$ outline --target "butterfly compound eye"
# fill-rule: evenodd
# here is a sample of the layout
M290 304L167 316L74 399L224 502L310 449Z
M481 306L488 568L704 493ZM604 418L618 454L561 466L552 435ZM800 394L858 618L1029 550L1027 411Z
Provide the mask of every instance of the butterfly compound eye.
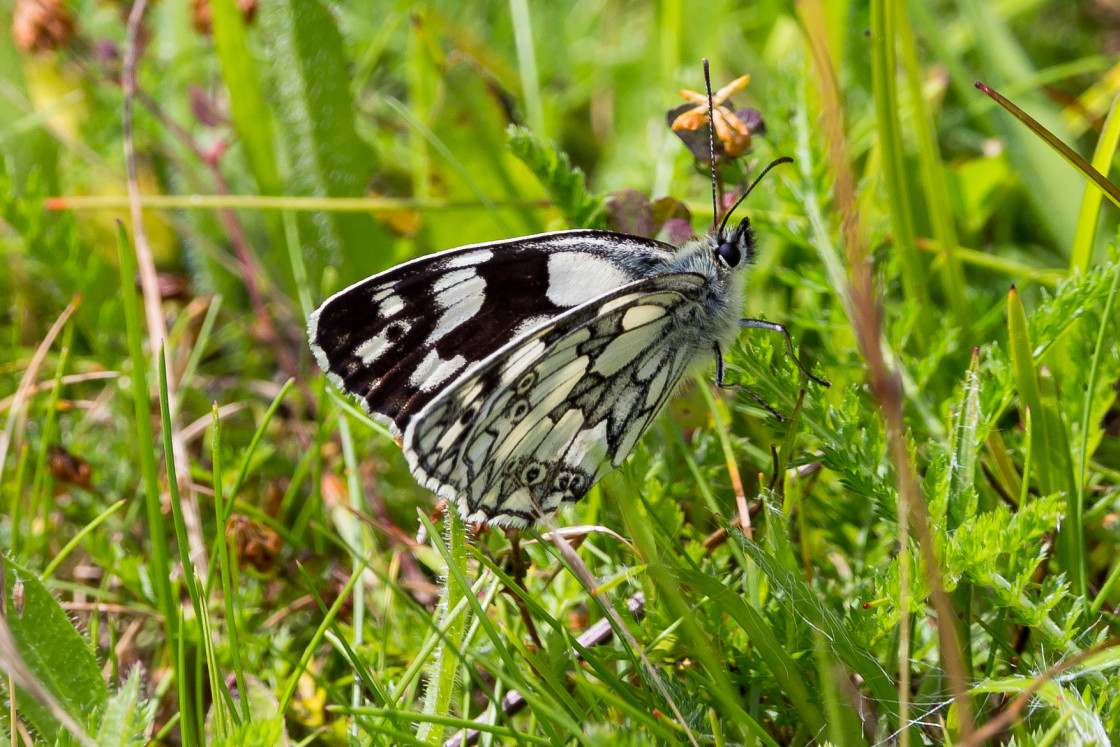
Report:
M734 268L739 264L742 258L742 254L736 242L727 241L720 244L716 251L720 258L730 267Z

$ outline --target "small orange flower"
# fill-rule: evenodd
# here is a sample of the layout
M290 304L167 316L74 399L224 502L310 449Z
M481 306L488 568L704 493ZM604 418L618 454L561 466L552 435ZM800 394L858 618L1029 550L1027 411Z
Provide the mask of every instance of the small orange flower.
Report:
M749 128L726 103L732 94L744 88L750 80L750 75L744 75L721 88L713 95L712 102L715 136L721 143L726 154L733 158L740 156L750 147L751 133ZM708 100L705 94L689 90L680 90L681 97L697 105L678 115L670 126L673 131L698 130L708 122Z

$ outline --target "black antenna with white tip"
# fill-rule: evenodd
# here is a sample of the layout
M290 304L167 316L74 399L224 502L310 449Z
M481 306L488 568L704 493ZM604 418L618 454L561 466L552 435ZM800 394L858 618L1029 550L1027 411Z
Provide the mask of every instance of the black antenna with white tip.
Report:
M717 179L714 148L714 110L713 97L710 83L709 62L707 58L703 58L703 64L706 92L708 101L709 119L709 142L712 190L713 212L713 227L717 228L717 242L722 240L722 234L723 226L719 223L717 189Z

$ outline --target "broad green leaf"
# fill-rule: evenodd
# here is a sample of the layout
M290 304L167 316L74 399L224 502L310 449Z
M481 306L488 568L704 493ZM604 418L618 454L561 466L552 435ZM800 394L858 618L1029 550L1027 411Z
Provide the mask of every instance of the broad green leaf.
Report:
M17 650L28 668L53 695L60 705L80 724L85 724L108 700L108 690L102 678L96 657L89 643L79 634L58 602L35 575L4 555L3 563L6 621ZM16 699L18 712L38 733L52 743L61 732L61 726L47 708L18 689ZM13 598L18 583L23 600L17 603Z
M331 13L317 0L278 0L261 5L261 21L272 62L270 96L286 147L290 170L285 191L304 196L333 197L361 197L376 165L371 148L356 134L345 45ZM300 229L312 279L328 264L339 265L343 277L365 276L384 266L391 242L387 234L365 213L329 212L300 220Z
M212 0L212 24L215 50L221 63L223 79L228 90L233 123L245 152L246 160L262 194L281 194L282 188L273 150L273 131L271 115L266 104L263 89L247 45L245 24L234 0Z

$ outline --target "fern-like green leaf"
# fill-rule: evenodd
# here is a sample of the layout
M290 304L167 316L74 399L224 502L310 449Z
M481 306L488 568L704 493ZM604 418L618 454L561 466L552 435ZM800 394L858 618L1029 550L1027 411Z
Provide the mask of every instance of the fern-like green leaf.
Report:
M554 205L575 228L604 228L604 214L603 200L590 194L587 188L583 172L571 164L569 157L554 144L540 142L531 131L512 124L507 131L511 151L533 172L547 192Z

